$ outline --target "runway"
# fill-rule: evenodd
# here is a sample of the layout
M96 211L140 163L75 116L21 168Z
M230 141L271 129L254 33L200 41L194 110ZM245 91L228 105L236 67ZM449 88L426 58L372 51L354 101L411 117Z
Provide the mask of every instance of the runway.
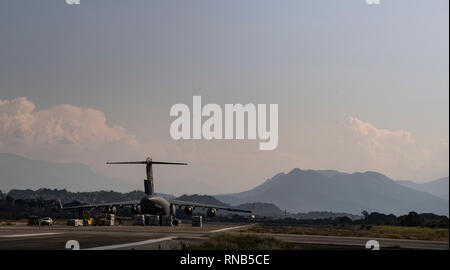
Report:
M198 244L205 240L209 235L217 233L240 233L239 231L249 225L223 224L208 224L201 227L194 227L184 224L180 227L126 226L96 227L74 227L64 226L42 227L10 226L0 227L0 250L66 250L66 243L70 240L77 240L80 249L95 250L137 250L178 249L181 244ZM350 237L321 236L286 234L258 234L258 235L275 237L285 241L304 244L337 245L364 249L367 240L377 240L382 248L430 249L435 250L449 250L449 242L424 241L418 240L386 239L380 238L373 239Z
M60 226L44 227L10 226L0 227L0 250L62 250L66 249L66 243L70 240L76 240L80 245L80 249L104 250L141 249L149 250L156 249L175 249L179 247L181 243L185 243L194 244L203 241L208 234L242 229L242 225L221 225L209 224L202 227L194 227L184 224L182 226L174 227L146 226L103 226L99 227L95 226L83 227Z

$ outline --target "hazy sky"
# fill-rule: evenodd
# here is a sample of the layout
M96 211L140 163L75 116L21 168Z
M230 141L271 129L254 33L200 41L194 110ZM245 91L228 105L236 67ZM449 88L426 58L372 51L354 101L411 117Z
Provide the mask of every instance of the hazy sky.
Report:
M0 152L16 153L30 158L62 162L83 162L99 173L117 175L130 183L130 189L141 188L145 169L137 167L106 167L103 162L110 160L144 159L149 154L156 160L188 161L188 167L157 167L155 173L157 190L169 193L218 193L240 191L254 186L277 173L297 167L304 169L335 169L347 172L374 170L396 179L407 179L422 182L449 175L449 133L449 0L381 0L381 5L367 5L364 0L337 1L333 0L233 1L143 1L81 0L81 4L69 6L62 0L2 0L0 7ZM258 151L258 141L173 141L169 134L169 126L174 119L169 117L170 106L181 102L192 106L192 95L201 95L204 103L268 103L279 103L279 143L276 151Z

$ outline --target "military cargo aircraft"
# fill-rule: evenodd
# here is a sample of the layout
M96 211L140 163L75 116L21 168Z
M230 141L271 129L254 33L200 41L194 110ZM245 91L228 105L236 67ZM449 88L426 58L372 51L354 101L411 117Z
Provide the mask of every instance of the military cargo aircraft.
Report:
M167 199L162 196L155 194L154 190L152 165L156 164L171 165L187 165L187 163L166 162L154 161L149 157L144 161L112 162L107 162L107 164L145 164L147 177L144 181L144 188L146 196L139 201L133 201L115 202L99 204L83 205L68 207L61 207L64 209L78 209L81 217L83 209L100 208L105 208L105 213L115 214L117 211L117 207L131 206L130 211L134 214L166 215L173 217L174 225L178 225L179 221L175 216L177 207L181 209L184 207L184 213L188 215L192 214L195 208L208 208L207 212L207 216L214 217L218 210L222 210L249 213L253 211L234 208L219 206L197 203L177 200Z

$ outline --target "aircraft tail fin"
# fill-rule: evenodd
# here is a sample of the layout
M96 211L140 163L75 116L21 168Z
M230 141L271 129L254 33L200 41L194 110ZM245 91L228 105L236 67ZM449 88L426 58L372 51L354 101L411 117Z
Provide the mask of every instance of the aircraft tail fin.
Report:
M154 193L153 180L152 165L154 164L169 165L188 165L187 163L171 162L154 161L149 157L144 161L135 161L115 162L108 162L105 164L145 164L146 166L147 179L144 180L145 193L150 195Z

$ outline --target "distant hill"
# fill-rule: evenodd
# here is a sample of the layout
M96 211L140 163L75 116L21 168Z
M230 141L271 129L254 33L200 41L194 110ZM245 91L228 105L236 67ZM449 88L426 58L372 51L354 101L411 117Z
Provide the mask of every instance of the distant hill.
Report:
M254 215L258 216L277 217L282 217L287 215L287 214L274 204L270 203L257 202L255 203L246 203L235 206L236 208L243 209L247 210L250 209L252 210Z
M237 205L233 205L232 207L246 210L251 209L255 215L259 216L274 217L284 217L288 216L300 219L322 219L339 217L346 216L352 219L360 219L361 216L344 213L335 213L328 211L319 212L301 213L289 213L281 209L273 203L252 202L250 203L245 203ZM227 207L232 206L216 199L214 196L193 194L195 195L183 195L175 199L186 201Z
M449 208L448 201L425 192L418 191L401 185L379 173L369 172L348 174L335 171L325 171L301 170L297 168L286 174L282 173L276 175L259 186L244 192L232 194L214 195L219 200L234 205L255 202L273 203L282 209L292 213L318 211L344 212L358 215L364 210L371 212L375 211L383 213L405 214L410 211L425 212L448 215Z
M355 215L344 213L335 213L327 211L316 211L318 212L299 213L292 215L294 217L298 219L315 219L313 220L320 219L327 219L332 218L332 219L340 217L348 217L352 220L358 220L364 218L360 215Z
M113 191L105 191L83 192L71 192L64 189L62 190L44 188L34 191L29 189L25 190L12 190L7 194L11 197L16 200L21 199L32 199L55 200L60 200L64 203L75 201L92 204L97 203L102 203L139 200L146 195L143 191L134 191L126 193L122 193ZM160 194L167 198L173 198L173 196L165 194Z
M427 192L436 196L444 199L449 200L449 177L444 177L446 178L441 178L436 180L425 183L417 183L407 180L402 180L396 182L402 185L416 190L421 191Z
M135 188L130 188L130 184L120 179L97 174L93 172L90 168L83 164L77 163L53 163L25 158L17 155L5 153L0 153L0 189L4 192L13 189L24 189L55 188L76 191L108 190L129 191Z

